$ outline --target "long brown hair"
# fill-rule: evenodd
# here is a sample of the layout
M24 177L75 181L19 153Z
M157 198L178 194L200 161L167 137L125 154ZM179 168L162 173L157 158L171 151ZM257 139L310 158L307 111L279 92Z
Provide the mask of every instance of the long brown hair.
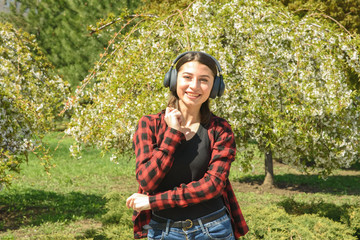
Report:
M196 61L207 66L213 73L214 77L214 79L217 74L217 69L216 64L212 58L207 55L200 52L189 52L179 59L176 65L176 69L178 73L182 65L183 65L188 62L195 61ZM205 125L205 126L210 122L211 112L210 108L209 99L208 99L201 105L200 112L200 120L201 124ZM171 92L168 103L168 107L172 107L178 109L179 109L179 98L177 94L175 89L175 91L171 91Z

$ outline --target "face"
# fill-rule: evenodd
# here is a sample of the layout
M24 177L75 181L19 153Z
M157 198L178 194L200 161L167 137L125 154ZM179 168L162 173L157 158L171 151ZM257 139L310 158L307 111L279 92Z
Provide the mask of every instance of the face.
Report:
M213 85L214 79L213 73L209 67L196 61L192 61L186 63L181 66L178 72L177 79L177 95L179 96L180 104L184 104L186 107L197 107L200 109L201 105L209 98L211 90Z

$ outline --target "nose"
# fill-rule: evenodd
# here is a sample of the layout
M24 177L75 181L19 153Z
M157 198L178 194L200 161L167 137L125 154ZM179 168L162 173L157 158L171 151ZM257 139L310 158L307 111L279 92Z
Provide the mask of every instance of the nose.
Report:
M190 84L190 88L194 89L198 88L199 84L199 82L197 78L195 77L194 77L191 82Z

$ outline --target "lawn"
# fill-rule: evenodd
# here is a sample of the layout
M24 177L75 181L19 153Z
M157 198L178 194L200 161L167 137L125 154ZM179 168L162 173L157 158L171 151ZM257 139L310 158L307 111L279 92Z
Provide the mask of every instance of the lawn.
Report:
M51 169L50 175L45 172L37 159L31 155L28 164L22 165L22 172L9 188L3 189L0 193L0 239L132 239L131 220L131 211L125 208L124 200L137 189L134 171L134 159L131 154L119 159L119 164L109 161L110 155L101 156L99 151L91 148L84 150L81 159L70 158L69 149L73 139L54 132L46 136L45 141L52 149L55 167ZM305 175L281 163L275 163L275 180L277 187L272 189L262 189L261 182L264 177L263 171L262 154L256 154L254 161L254 167L252 173L242 173L239 169L240 165L237 161L233 165L230 177L244 215L250 227L250 233L243 239L360 239L360 172L358 167L350 170L338 170L325 181L314 174Z

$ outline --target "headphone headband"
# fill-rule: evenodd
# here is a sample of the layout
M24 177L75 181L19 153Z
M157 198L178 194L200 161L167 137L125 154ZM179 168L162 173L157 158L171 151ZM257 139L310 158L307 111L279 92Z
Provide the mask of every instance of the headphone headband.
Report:
M172 68L178 61L178 60L184 56L189 53L198 53L203 54L211 58L215 63L218 71L218 75L222 75L222 70L220 64L217 60L216 58L215 58L211 55L207 53L198 51L189 51L185 52L177 56L175 60L173 62L171 66Z

